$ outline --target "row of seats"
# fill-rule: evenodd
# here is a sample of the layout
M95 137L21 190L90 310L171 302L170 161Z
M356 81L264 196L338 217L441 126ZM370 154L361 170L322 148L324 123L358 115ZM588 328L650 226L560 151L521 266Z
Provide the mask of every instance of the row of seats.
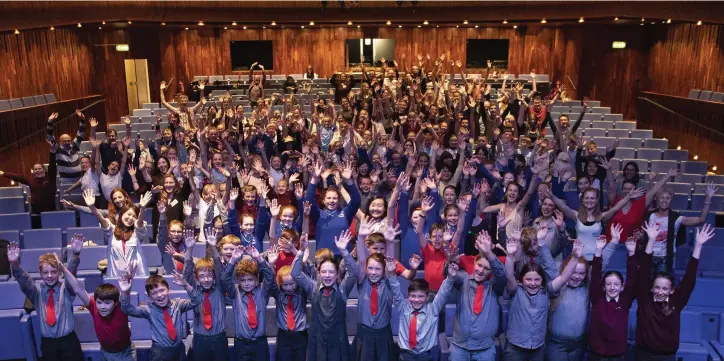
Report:
M580 105L553 105L551 108L551 112L562 113L580 113L584 111L584 107ZM611 107L595 107L591 106L591 107L586 108L586 113L611 114Z
M716 102L724 103L724 92L714 92L706 90L693 89L688 93L688 98L693 99Z
M604 128L636 129L636 122L632 121L623 122L623 114L601 113L594 113L588 112L584 114L583 119L579 127L583 128L598 127L592 124L592 122L599 121L606 121L605 126L601 126L599 127ZM580 111L576 113L568 110L563 110L562 112L558 111L551 111L551 118L555 121L557 121L561 115L565 115L569 118L571 125L577 120L580 115Z
M241 81L248 80L248 75L210 75L208 76L194 76L193 81L207 80L212 83L218 81ZM266 76L268 80L276 80L285 81L289 75L296 80L304 80L304 74L290 74L286 75L282 74L271 74ZM523 81L531 81L533 77L529 74L519 74L516 78L515 74L511 74L514 78L508 78L508 82ZM538 82L549 82L550 78L548 74L536 74L534 79ZM325 77L318 77L312 80L316 83L327 83L330 81ZM482 74L467 74L467 78L481 77L484 75ZM461 79L461 75L457 73L453 75L453 79ZM261 76L261 71L257 70L256 73ZM504 79L500 78L496 80L502 81ZM446 78L450 79L449 74ZM400 75L405 74L401 72Z
M70 227L99 227L98 220L92 215L87 213L70 210L46 212L41 213L41 224L43 228L58 228L64 230ZM15 213L11 214L4 214L0 215L0 231L23 231L32 229L30 217L30 213ZM144 220L150 223L152 212L151 208L145 208Z
M51 93L49 94L23 97L6 100L0 100L0 111L12 110L39 105L42 105L56 102L57 100L54 94Z

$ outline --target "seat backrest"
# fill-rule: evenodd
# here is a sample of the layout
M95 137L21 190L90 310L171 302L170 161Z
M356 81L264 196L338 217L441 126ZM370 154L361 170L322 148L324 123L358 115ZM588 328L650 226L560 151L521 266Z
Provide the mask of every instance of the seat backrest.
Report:
M23 192L23 188L19 186L14 186L10 187L0 187L0 197L20 197L24 196Z
M616 150L616 157L623 159L635 158L636 150L632 148L618 147Z
M98 263L99 261L107 258L108 247L104 246L97 246L95 247L84 247L80 259L79 270L94 270L98 268Z
M24 230L22 244L24 250L42 248L59 248L63 245L61 228L53 228L51 229L38 229Z
M38 272L38 261L40 256L49 253L57 253L60 257L61 251L60 246L55 248L35 248L29 249L23 248L22 252L20 252L20 263L26 271L31 272Z
M637 158L641 159L654 160L661 160L662 156L662 152L661 149L643 148L638 148Z
M708 91L704 90L706 91L701 91L700 95L699 96L699 100L702 100L709 101L711 97L712 91Z
M698 99L700 94L701 90L696 89L691 89L688 95L688 98L693 99Z
M619 146L622 147L634 148L638 148L642 147L642 139L638 138L632 138L619 138Z
M24 106L21 99L17 98L13 99L9 99L9 102L11 109L19 109L24 107Z
M715 92L713 93L712 93L710 101L717 102L724 102L724 93L720 92Z
M41 224L43 228L56 228L65 229L71 227L75 227L77 223L76 218L76 211L54 211L52 212L45 212L41 213Z
M664 159L667 160L685 161L688 160L688 150L666 149L664 151Z
M707 163L702 161L681 161L681 173L703 174L707 174Z
M22 102L24 107L26 107L35 106L36 104L34 99L31 95L30 97L22 97L21 100Z
M634 121L625 121L619 120L615 122L615 127L618 129L623 129L632 130L636 129L636 122ZM622 115L620 114L614 114L617 115Z
M607 131L607 135L611 137L622 138L628 138L630 134L630 130L626 129L608 129Z
M631 132L631 137L634 138L653 138L653 130L649 129L633 129Z
M651 139L646 139L644 140L644 144L646 148L657 148L662 150L668 148L668 141L667 139L663 139L649 138Z
M0 111L12 110L10 104L8 100L0 100Z
M51 93L47 94L42 95L45 97L46 103L50 103L55 102L57 101L56 97L54 93Z
M33 96L33 100L34 99L36 105L42 105L47 103L44 96L40 95L36 95L38 96Z
M26 229L32 229L30 214L28 213L15 213L13 214L6 214L0 215L0 230L18 230L22 231Z
M98 245L102 245L106 244L102 228L100 228L96 221L96 226L84 227L71 227L66 229L67 238L70 239L76 234L83 235L86 241L92 241Z
M13 242L20 243L20 232L16 230L9 230L5 231L0 231L0 240L4 240Z
M0 214L9 214L25 212L25 196L17 196L15 197L4 197L0 198Z

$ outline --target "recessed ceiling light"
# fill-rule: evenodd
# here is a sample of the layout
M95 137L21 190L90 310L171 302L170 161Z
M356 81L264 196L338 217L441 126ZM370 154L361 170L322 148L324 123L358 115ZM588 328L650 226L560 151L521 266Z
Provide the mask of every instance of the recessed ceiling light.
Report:
M429 25L429 23L426 19L423 23L423 25Z
M644 22L645 20L646 19L642 17L641 20L641 22Z
M102 26L99 26L98 29L101 30L102 30Z
M456 28L459 28L459 25L456 25Z
M362 26L358 25L357 24L357 28L360 28Z
M78 28L81 28L82 26L81 22L80 24L79 22L77 25Z
M585 21L583 17L581 17L578 21L579 23L583 23Z
M235 21L233 21L232 24L232 26L237 26L237 22Z
M310 21L309 25L312 26L316 25L315 24L314 21Z
M541 20L541 23L546 24L547 22L547 21L545 18Z
M464 20L463 23L465 25L467 25L469 23L468 20Z
M14 33L15 35L19 35L20 33L18 29L15 29Z
M130 25L131 23L132 25L132 21L130 19L127 23Z
M419 28L421 28L421 25L416 26Z
M652 25L656 23L654 22L653 20L651 23Z
M166 26L166 23L164 22L161 23L162 26Z
M56 30L55 29L54 26L51 26L50 29L52 31Z
M187 27L184 29L187 31L190 29Z
M398 28L402 28L402 25L398 25Z
M437 25L436 28L439 28L439 25Z
M480 27L477 25L475 25L476 30L478 28Z
M302 24L301 29L304 29L306 27L303 25Z
M516 29L519 27L516 25L514 25L513 28Z
M103 25L107 24L106 23L103 19L102 24Z
M204 26L205 25L203 21L199 21L197 25L200 26Z
M272 26L276 26L277 25L275 21L272 21L271 24Z
M353 22L352 21L348 21L347 25L349 26L353 25Z
M700 20L699 20L696 25L698 26L702 25L702 21Z
M243 26L243 29L246 30L247 28L247 26Z
M224 27L224 30L228 30L228 27Z
M666 23L669 24L671 23L671 19L667 19Z
M506 18L503 22L503 24L508 24L508 22Z
M392 24L391 21L388 20L386 23L387 26L388 24L388 26Z
M619 19L620 18L616 17L615 16L614 21L618 21Z
M266 26L263 26L263 29L266 29Z

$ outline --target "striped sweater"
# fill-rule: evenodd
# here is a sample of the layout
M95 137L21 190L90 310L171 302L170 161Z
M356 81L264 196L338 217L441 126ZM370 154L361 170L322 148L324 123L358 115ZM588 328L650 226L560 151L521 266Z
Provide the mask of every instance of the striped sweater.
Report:
M75 183L82 175L80 163L80 145L83 139L86 124L84 118L81 118L76 136L69 149L66 150L61 147L59 147L56 153L56 161L59 179L63 183ZM48 139L55 144L56 141L53 132L53 123L49 121L46 128Z

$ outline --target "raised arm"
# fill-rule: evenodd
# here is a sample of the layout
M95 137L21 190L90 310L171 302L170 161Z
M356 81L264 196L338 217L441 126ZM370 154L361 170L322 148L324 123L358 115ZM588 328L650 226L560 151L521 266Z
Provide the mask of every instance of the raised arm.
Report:
M678 176L678 171L673 168L668 170L667 175L657 182L646 194L646 206L648 207L653 200L656 194L662 189L663 189L667 182L673 177Z
M514 255L518 252L519 248L519 240L515 237L510 236L507 241L506 248L507 256L505 265L506 287L506 291L509 295L516 291L518 284L515 275L515 259Z
M104 217L95 206L95 196L92 189L88 189L83 192L83 198L87 205L90 209L91 213L96 217L100 224L101 228L107 229L110 224L107 218Z
M570 261L562 271L560 275L551 281L551 288L554 293L559 291L565 284L570 278L573 274L578 263L578 262ZM574 244L572 254L575 260L582 256L583 244L580 240L576 240Z
M644 190L642 188L638 188L630 192L630 194L623 198L615 205L608 210L602 213L601 220L605 222L610 219L630 201L637 198L642 196L644 194Z
M681 225L686 226L696 226L705 222L709 212L711 204L711 200L718 190L718 188L713 183L709 183L705 192L706 196L702 210L698 217L688 217L686 216L682 217Z

